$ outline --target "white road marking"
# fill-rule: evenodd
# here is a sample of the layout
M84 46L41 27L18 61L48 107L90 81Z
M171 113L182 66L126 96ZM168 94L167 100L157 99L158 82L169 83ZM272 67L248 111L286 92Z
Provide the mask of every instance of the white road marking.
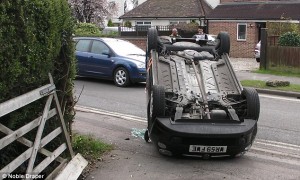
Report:
M106 115L111 116L128 120L133 121L141 122L143 123L147 123L147 122L146 118L144 118L132 115L125 114L114 112L112 112L100 109L90 107L82 106L75 106L75 110L85 112L90 112L92 113Z
M300 146L298 145L290 144L281 142L266 140L260 139L256 139L255 142L259 144L268 145L270 145L276 147L284 148L294 150L300 151Z

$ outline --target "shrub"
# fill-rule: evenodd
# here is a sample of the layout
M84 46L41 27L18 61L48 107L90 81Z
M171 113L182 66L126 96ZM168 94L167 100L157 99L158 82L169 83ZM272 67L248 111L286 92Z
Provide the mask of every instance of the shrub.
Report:
M124 25L126 27L127 27L131 28L132 26L131 22L130 21L126 21Z
M92 36L96 37L97 36L101 36L101 32L99 28L94 24L90 23L78 23L77 25L76 23L75 30L75 36Z
M115 25L113 24L111 19L109 19L108 22L107 26L109 27L113 27Z
M13 0L2 0L0 4L0 99L0 103L18 96L49 83L48 73L52 73L57 91L63 110L65 119L70 125L74 116L73 105L73 80L75 77L75 65L74 50L72 36L74 23L69 6L66 0ZM44 99L43 100L32 103L21 109L0 118L0 122L12 129L15 129L38 117L41 113L45 104ZM23 148L17 147L8 148L0 150L0 169L15 154ZM48 126L44 131L48 132ZM34 140L34 136L28 138ZM0 137L4 135L0 132Z
M180 23L175 27L185 32L188 32L197 33L197 30L199 26L199 24L194 22L189 22L191 23Z
M75 36L93 37L116 37L118 36L118 32L112 32L108 34L102 34L102 33L98 27L94 24L90 23L77 23L75 27Z
M289 46L300 47L300 35L294 32L289 32L285 33L279 37L279 41L278 42L280 46Z

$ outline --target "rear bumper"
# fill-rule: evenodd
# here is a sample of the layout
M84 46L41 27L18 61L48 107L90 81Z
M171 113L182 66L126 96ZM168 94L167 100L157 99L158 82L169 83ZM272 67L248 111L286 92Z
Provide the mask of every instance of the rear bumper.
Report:
M157 118L153 128L150 135L152 141L158 145L159 150L161 148L158 144L163 144L164 150L170 151L174 154L180 154L199 155L203 154L216 155L234 155L242 152L246 150L252 143L256 135L257 129L257 121L247 119L241 123L216 123L182 122L174 124L170 120L169 118ZM228 150L224 153L211 153L189 152L190 145L213 146L226 146Z

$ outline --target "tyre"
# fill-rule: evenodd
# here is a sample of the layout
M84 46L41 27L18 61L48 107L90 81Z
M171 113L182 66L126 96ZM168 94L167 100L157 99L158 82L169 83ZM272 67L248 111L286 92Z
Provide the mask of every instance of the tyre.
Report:
M164 87L155 85L153 85L152 88L149 103L149 119L151 122L157 117L166 115L165 114L165 92ZM153 123L148 123L151 124Z
M221 56L225 53L229 54L230 50L230 38L227 32L220 32L217 37L217 38L219 41L219 42L216 48L217 51L219 56Z
M154 49L155 50L157 50L158 46L158 34L156 29L154 28L149 28L147 35L147 52L149 52Z
M149 135L148 130L146 130L144 135L144 139L146 142L150 142L150 138Z
M245 98L247 103L246 117L244 118L249 119L258 120L260 112L260 102L259 97L257 91L253 88L243 88L242 94Z
M121 87L125 87L129 85L130 83L130 78L128 72L125 68L121 67L117 68L114 72L114 78L113 76L115 84L115 85Z

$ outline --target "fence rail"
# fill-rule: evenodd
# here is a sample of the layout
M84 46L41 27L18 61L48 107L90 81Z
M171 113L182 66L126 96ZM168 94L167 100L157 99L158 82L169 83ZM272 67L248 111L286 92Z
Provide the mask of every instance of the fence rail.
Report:
M267 50L267 54L269 66L285 66L297 68L300 68L300 47L294 47L276 46L268 46Z
M144 25L146 26L135 26L129 27L119 26L119 35L123 37L130 36L147 36L148 29L151 28L156 28L159 36L169 36L174 26L173 25L167 26L150 26ZM188 32L178 28L178 33L183 37L191 37L197 32Z
M70 157L74 158L74 153L71 145L69 133L67 131L56 92L55 86L51 75L49 73L50 83L20 96L7 101L0 104L0 117L10 113L42 98L47 98L42 115L16 130L13 130L0 123L0 132L6 134L0 140L1 145L0 150L10 145L16 141L28 147L28 149L13 160L0 170L0 174L8 174L12 173L21 165L26 162L27 166L26 174L39 174L54 161L58 162L59 164L47 177L46 179L53 179L69 161L67 158L62 158L61 155L67 150ZM52 152L44 148L44 147L52 142L52 140L59 136L61 134L63 134L64 139L62 143ZM47 121L53 121L56 120L60 120L60 126L55 128L53 131L45 135L43 134ZM23 136L35 129L38 128L33 142ZM42 154L45 158L37 164L36 159L38 154ZM50 108L53 101L55 102L55 108ZM83 162L82 170L87 164L87 162ZM59 118L52 118L56 116Z

